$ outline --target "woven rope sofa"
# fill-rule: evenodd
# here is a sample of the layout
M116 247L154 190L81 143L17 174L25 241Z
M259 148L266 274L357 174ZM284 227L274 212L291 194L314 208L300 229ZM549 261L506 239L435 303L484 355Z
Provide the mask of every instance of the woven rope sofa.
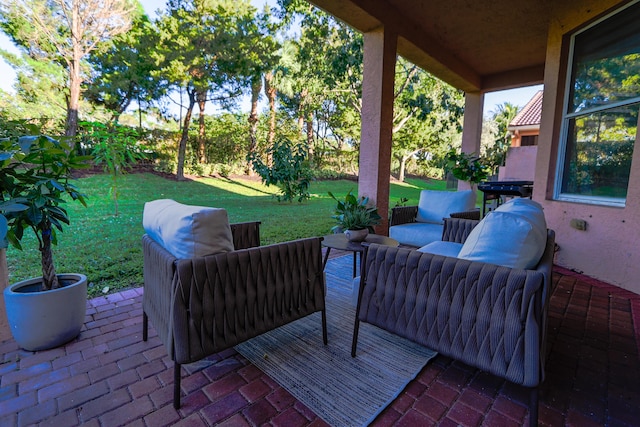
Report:
M538 403L538 386L544 379L547 314L551 289L555 233L547 229L542 254L535 266L528 268L513 268L410 249L371 244L364 250L351 355L356 358L359 322L366 322L421 344L444 355L522 386L530 388L530 425L537 425ZM461 245L481 222L476 220L448 218L445 222L442 240L446 244Z
M319 311L322 315L323 342L327 344L324 279L321 250L321 238L309 238L260 247L259 222L228 224L212 235L229 239L226 251L210 255L179 258L165 247L176 245L181 250L190 245L187 241L180 245L180 239L174 239L165 232L160 237L153 227L153 218L148 221L145 207L145 221L152 224L144 227L147 232L142 238L144 263L143 322L143 341L148 340L148 324L150 320L174 363L174 383L173 404L176 409L180 407L181 365L191 363L236 345L256 336ZM170 204L161 221L169 219L170 227L181 221L182 232L176 234L187 240L199 233L210 238L212 226L210 222L201 220L203 215L211 217L211 208L193 209L184 205L178 206L178 215ZM226 212L214 212L226 220ZM197 247L201 242L191 246Z

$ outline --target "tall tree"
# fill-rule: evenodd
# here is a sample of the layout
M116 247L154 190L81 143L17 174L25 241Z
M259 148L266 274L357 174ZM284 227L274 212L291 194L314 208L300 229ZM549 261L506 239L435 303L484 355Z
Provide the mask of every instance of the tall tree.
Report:
M152 72L157 68L151 53L156 48L158 37L156 29L140 7L135 13L130 31L119 35L103 43L87 58L92 70L91 78L85 82L84 95L92 103L103 106L112 112L112 119L117 123L120 116L134 101L141 110L143 105L149 105L164 95L164 88Z
M88 54L92 52L99 43L128 30L130 22L131 7L128 0L6 0L0 7L0 25L19 47L29 52L30 56L44 58L64 65L68 73L66 135L73 136L77 133L79 103L83 76L83 62Z
M189 125L197 101L201 116L199 135L204 136L204 109L207 101L213 100L224 106L230 103L242 93L242 87L248 86L251 78L257 74L255 68L256 53L252 47L263 36L254 20L256 11L247 0L234 1L226 0L169 0L167 12L162 15L158 22L161 41L159 47L154 54L159 64L157 74L163 77L168 87L186 91L188 103L183 121L182 133L179 145L177 174L179 179L184 178L184 167L189 131ZM200 150L202 154L204 140L200 138Z
M281 55L277 64L272 71L268 72L264 77L264 89L268 100L269 108L268 147L272 146L275 136L276 105L278 101L278 96L283 96L287 98L293 97L296 93L295 82L295 77L300 73L300 64L296 58L297 49L291 38L285 38L281 48Z
M407 161L422 152L426 153L442 145L451 145L451 136L462 131L460 121L463 115L463 97L462 92L457 90L405 60L400 58L397 63L396 70L396 91L394 108L393 147L393 154L399 162L398 179L404 182Z
M259 115L258 106L260 93L262 89L262 75L258 75L253 77L251 84L251 107L248 121L250 125L249 136L249 154L254 151L257 145L257 131L259 119ZM245 171L248 175L251 171L251 164L248 160Z
M251 109L249 117L250 126L248 156L254 152L257 146L258 102L264 79L265 92L269 100L271 123L275 126L275 105L272 101L275 96L271 82L272 78L272 70L280 58L280 45L275 38L280 26L271 22L271 15L269 9L265 8L263 12L256 15L251 26L252 42L247 46L250 50L250 63L247 64L250 72L251 100ZM250 163L248 162L245 170L250 171ZM274 141L270 135L270 143Z
M351 50L359 41L348 27L327 14L311 6L307 3L293 1L285 5L290 13L296 13L300 18L301 31L299 39L289 41L288 48L292 53L290 62L281 66L276 75L276 80L280 88L280 101L284 110L297 118L301 137L305 138L311 155L314 151L315 124L317 126L319 116L328 117L324 113L328 108L336 112L342 110L335 105L350 105L349 91L343 91L346 84L342 82L348 74L346 62L340 62L337 58L344 59Z
M65 69L57 63L32 57L23 51L16 54L0 49L0 56L4 58L16 72L17 82L14 86L16 94L8 95L10 106L0 108L6 110L9 115L16 119L42 119L47 118L58 123L59 128L54 132L59 135L60 129L64 129L64 123L63 119L66 112L65 96L67 79Z
M307 124L307 139L311 143L311 126L314 120L317 128L324 127L326 132L337 144L333 147L339 150L345 143L357 149L359 145L362 92L362 60L363 39L360 34L328 15L299 0L280 0L281 4L289 11L301 15L301 37L295 43L298 66L289 68L294 71L293 86L298 89L282 101L291 110L296 107ZM461 93L448 86L404 59L398 58L396 72L393 126L394 141L393 154L400 162L399 177L403 180L406 162L416 154L431 149L436 145L450 142L450 129L459 132L460 125L459 120L463 111Z

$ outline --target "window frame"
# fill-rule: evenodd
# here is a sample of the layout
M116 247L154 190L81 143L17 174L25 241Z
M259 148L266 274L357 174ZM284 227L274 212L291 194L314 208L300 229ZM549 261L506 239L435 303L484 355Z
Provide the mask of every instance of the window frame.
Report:
M571 95L573 76L575 41L577 36L595 27L630 7L639 3L639 1L634 1L617 9L579 30L574 32L570 37L567 59L566 76L562 107L561 125L553 199L559 201L620 207L625 207L628 195L623 198L585 195L568 193L563 193L562 188L567 150L571 119L578 117L614 109L623 106L640 103L640 93L636 97L570 113ZM635 144L640 143L640 110L638 116L638 127L636 131ZM633 158L635 157L637 148L634 144ZM629 178L633 172L633 166L629 172Z

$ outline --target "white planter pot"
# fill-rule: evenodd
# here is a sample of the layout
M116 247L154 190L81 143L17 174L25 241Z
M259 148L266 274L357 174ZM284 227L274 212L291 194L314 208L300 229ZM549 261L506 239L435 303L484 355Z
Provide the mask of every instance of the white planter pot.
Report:
M344 231L344 233L348 240L352 242L361 242L365 240L369 233L368 229L363 229L359 230L348 230Z
M58 279L70 283L63 287L48 291L39 291L43 278L35 278L15 283L4 290L6 312L11 332L14 338L23 349L31 351L43 350L53 348L63 344L77 337L84 323L86 311L87 293L87 280L85 275L79 274L60 274Z

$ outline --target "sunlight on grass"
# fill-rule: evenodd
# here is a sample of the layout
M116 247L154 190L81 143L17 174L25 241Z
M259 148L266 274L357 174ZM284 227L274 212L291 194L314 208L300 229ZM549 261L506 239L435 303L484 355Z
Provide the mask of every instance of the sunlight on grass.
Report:
M275 196L279 190L276 186L267 186L258 181L254 181L247 179L225 179L203 178L198 181L227 192L243 196L253 197L266 196Z
M110 293L142 285L142 215L145 201L167 198L187 204L225 208L228 212L230 222L261 221L261 241L263 245L302 238L329 234L334 223L331 217L336 203L327 195L329 191L339 196L358 189L357 182L349 180L315 181L311 184L311 199L303 203L278 203L274 196L278 191L277 187L263 185L258 179L224 179L204 178L179 182L151 174L124 174L119 184L119 216L114 215L115 210L110 187L110 176L102 174L86 177L75 182L81 191L87 194L87 209L78 203L66 203L63 207L68 210L71 222L58 237L59 244L54 248L54 258L58 273L75 272L87 275L90 285L89 296L101 295L105 290ZM27 234L23 240L24 252L9 247L7 254L10 283L40 275L40 256L34 236ZM392 183L390 189L390 207L403 198L408 199L407 205L417 204L421 189L445 189L445 182L410 178L407 183Z

